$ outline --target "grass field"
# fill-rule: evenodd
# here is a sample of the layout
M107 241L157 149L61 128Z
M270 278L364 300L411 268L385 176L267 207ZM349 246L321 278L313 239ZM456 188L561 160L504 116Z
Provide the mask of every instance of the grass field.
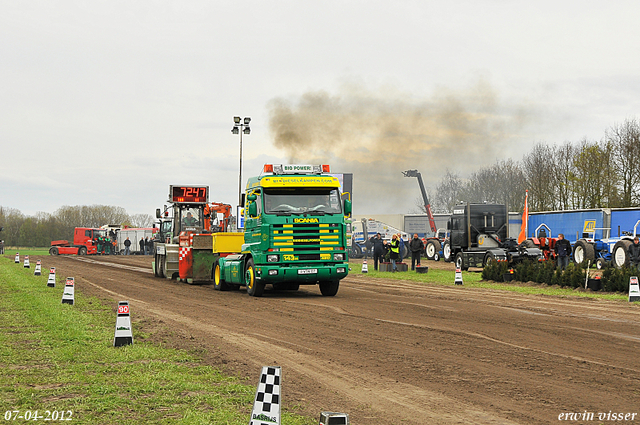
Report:
M566 297L580 297L597 298L613 300L628 301L628 294L581 291L574 290L573 288L562 288L555 286L528 284L517 282L502 283L490 281L483 281L481 275L481 270L476 271L462 271L464 286L471 288L483 288L515 292L519 293L532 294ZM377 278L408 280L420 284L453 286L455 276L453 271L431 268L430 267L428 273L422 274L411 271L394 273L375 271L371 264L368 268L367 276ZM351 262L351 268L350 275L361 274L361 262ZM422 265L430 264L427 262Z
M256 387L221 373L213 367L205 365L197 355L185 351L168 349L137 341L144 336L144 329L136 329L136 319L132 317L134 345L116 348L112 347L115 327L115 307L104 306L98 299L83 297L81 291L76 291L75 305L61 304L64 282L60 276L56 288L46 287L48 272L37 278L31 269L26 269L7 258L0 257L0 308L3 318L0 330L0 415L18 416L37 411L41 421L63 414L65 419L71 417L71 423L86 424L247 424ZM308 425L318 422L283 410L282 422L293 425ZM27 255L36 255L34 251L22 251ZM256 384L260 370L256 370Z

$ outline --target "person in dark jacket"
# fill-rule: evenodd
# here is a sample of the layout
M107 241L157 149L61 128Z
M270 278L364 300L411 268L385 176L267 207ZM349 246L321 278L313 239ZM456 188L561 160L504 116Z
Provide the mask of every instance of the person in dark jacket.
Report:
M378 262L382 263L384 260L385 249L383 240L380 233L377 233L376 235L370 238L370 241L372 249L374 262L374 270L378 271Z
M628 252L629 259L631 268L640 269L640 244L639 237L637 236L633 239L633 244L629 245Z
M140 255L144 255L145 243L144 239L142 236L139 242L140 254Z
M415 233L409 244L409 248L411 252L411 270L415 270L416 262L418 267L420 267L420 258L423 247L423 244L421 238L420 240L417 233Z
M125 249L124 254L125 255L130 255L130 250L131 242L128 236L124 242Z
M557 255L558 261L558 266L561 270L565 270L569 263L569 258L572 251L571 245L569 241L564 238L564 234L560 233L558 236L558 239L555 244L555 251Z

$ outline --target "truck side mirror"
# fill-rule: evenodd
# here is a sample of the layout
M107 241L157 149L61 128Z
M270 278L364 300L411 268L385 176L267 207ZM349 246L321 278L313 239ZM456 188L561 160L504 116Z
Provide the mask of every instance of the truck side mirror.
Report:
M257 206L256 202L252 201L249 199L250 201L248 205L248 210L250 218L251 217L256 217L257 215ZM250 195L250 197L253 196L255 197L255 195Z
M245 206L245 203L246 195L247 194L243 193L241 195L241 201L240 206L243 207Z
M158 207L158 209L156 209L156 218L161 218L161 211Z
M248 201L252 202L256 200L257 198L256 194L254 193L249 194L246 198Z
M352 211L352 204L350 200L346 199L344 201L344 214L346 215L350 215Z

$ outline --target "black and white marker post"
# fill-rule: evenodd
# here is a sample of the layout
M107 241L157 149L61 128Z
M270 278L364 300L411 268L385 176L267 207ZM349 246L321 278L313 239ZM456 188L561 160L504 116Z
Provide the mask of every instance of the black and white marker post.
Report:
M37 260L36 267L35 266L34 276L41 276L41 260Z
M16 252L15 261L16 264L19 264L20 261L20 257L19 252Z
M72 277L67 277L66 281L62 298L62 304L69 304L74 305L74 288L75 290L74 282L74 278Z
M637 275L632 277L630 277L629 290L629 302L640 301L640 287Z
M118 308L113 346L116 347L133 344L133 338L131 326L129 305L128 301L119 301Z
M263 425L270 424L281 425L281 421L280 408L281 404L280 395L281 368L276 366L264 366L261 372L260 381L257 388L256 395L249 425Z
M51 267L50 270L47 283L47 286L55 288L56 284L56 271L55 267Z
M26 268L30 268L29 257L27 254L24 258L24 266L22 267Z

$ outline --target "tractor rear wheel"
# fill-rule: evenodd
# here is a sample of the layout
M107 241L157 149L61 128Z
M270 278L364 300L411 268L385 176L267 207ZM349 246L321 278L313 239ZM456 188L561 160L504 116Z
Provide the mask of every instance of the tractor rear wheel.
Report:
M614 246L612 252L612 263L616 268L620 268L628 266L630 262L628 252L628 248L632 243L632 241L623 239L617 242Z
M435 255L439 252L441 248L441 243L437 240L429 240L426 245L425 251L426 257L427 259L432 260L434 259Z
M589 261L593 264L595 260L595 252L594 248L592 244L586 241L581 239L576 242L573 252L574 262L578 264Z

